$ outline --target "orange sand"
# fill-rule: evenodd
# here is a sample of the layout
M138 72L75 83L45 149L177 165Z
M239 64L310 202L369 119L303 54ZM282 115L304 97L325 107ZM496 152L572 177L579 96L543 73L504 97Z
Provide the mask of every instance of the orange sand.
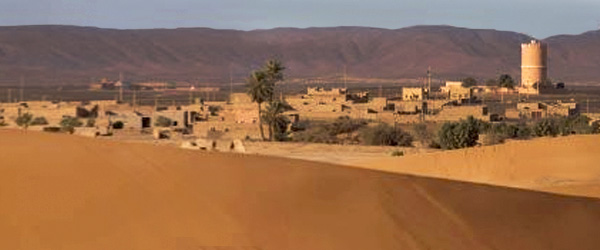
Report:
M594 199L563 196L513 189L417 177L289 159L189 151L168 147L90 139L71 136L0 130L0 249L87 249L264 249L324 249L599 249L600 201Z
M506 144L452 151L448 151L425 154L415 154L404 157L385 157L358 159L346 163L365 168L439 178L497 185L553 192L571 195L576 195L600 198L600 136L596 135L573 136L552 138L543 138L525 141L512 141Z

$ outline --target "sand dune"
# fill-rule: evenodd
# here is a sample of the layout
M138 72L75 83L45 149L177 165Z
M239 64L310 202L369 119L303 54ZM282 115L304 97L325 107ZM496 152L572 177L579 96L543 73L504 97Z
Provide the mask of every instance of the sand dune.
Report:
M586 196L600 198L600 143L600 135L580 135L574 136L551 138L542 138L524 141L512 141L508 143L494 146L439 152L427 154L415 154L400 158L385 157L350 160L348 164L367 168L399 173L415 174L415 175L514 187L553 192L564 194Z
M417 177L297 160L256 156L196 152L167 147L88 139L71 136L0 130L0 249L283 249L599 249L600 239L596 235L600 227L600 201L594 199L564 196L505 188Z

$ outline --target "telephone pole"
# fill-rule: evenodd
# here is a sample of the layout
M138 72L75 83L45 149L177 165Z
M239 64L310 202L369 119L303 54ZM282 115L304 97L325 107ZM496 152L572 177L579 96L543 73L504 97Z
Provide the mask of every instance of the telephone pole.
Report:
M121 72L119 75L119 102L122 103L123 101L123 76Z
M8 98L8 103L12 103L12 89L9 88L7 92Z
M230 98L233 92L233 84L232 71L232 67L230 63L229 79L230 77Z
M431 92L431 77L432 79L431 71L431 67L428 67L427 75L428 79L428 86L427 95L427 99L429 99L429 96Z
M344 89L345 87L347 91L347 68L345 64L344 66L344 79L343 77L344 83Z
M20 87L19 102L23 102L24 100L24 78L25 77L21 76L20 81Z
M585 113L589 114L590 112L589 107L590 109L589 104L589 98L588 96L586 103L587 101L587 106L586 104L587 107L586 108L587 112Z
M136 90L134 89L133 91L132 104L134 111L136 110L136 102L137 104L136 95Z

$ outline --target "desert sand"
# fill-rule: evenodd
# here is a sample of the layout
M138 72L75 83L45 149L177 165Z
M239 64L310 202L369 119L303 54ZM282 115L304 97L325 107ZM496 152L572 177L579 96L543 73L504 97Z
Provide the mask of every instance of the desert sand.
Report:
M4 130L0 130L0 249L317 249L599 249L600 201L596 199L413 176L292 159L183 150L172 147L92 139L73 136ZM585 160L569 158L573 161Z
M551 192L563 194L584 196L600 198L600 135L579 135L573 136L550 138L540 138L523 141L511 141L504 144L459 150L407 155L406 157L393 157L361 158L349 159L345 164L371 169L391 172L488 184Z

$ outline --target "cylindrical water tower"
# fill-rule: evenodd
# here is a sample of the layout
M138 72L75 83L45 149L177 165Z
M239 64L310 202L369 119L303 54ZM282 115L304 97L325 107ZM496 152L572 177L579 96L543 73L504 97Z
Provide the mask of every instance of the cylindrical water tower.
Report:
M522 52L521 81L522 87L530 93L539 93L539 85L547 80L547 45L536 40L532 40L530 43L526 43L521 45Z

